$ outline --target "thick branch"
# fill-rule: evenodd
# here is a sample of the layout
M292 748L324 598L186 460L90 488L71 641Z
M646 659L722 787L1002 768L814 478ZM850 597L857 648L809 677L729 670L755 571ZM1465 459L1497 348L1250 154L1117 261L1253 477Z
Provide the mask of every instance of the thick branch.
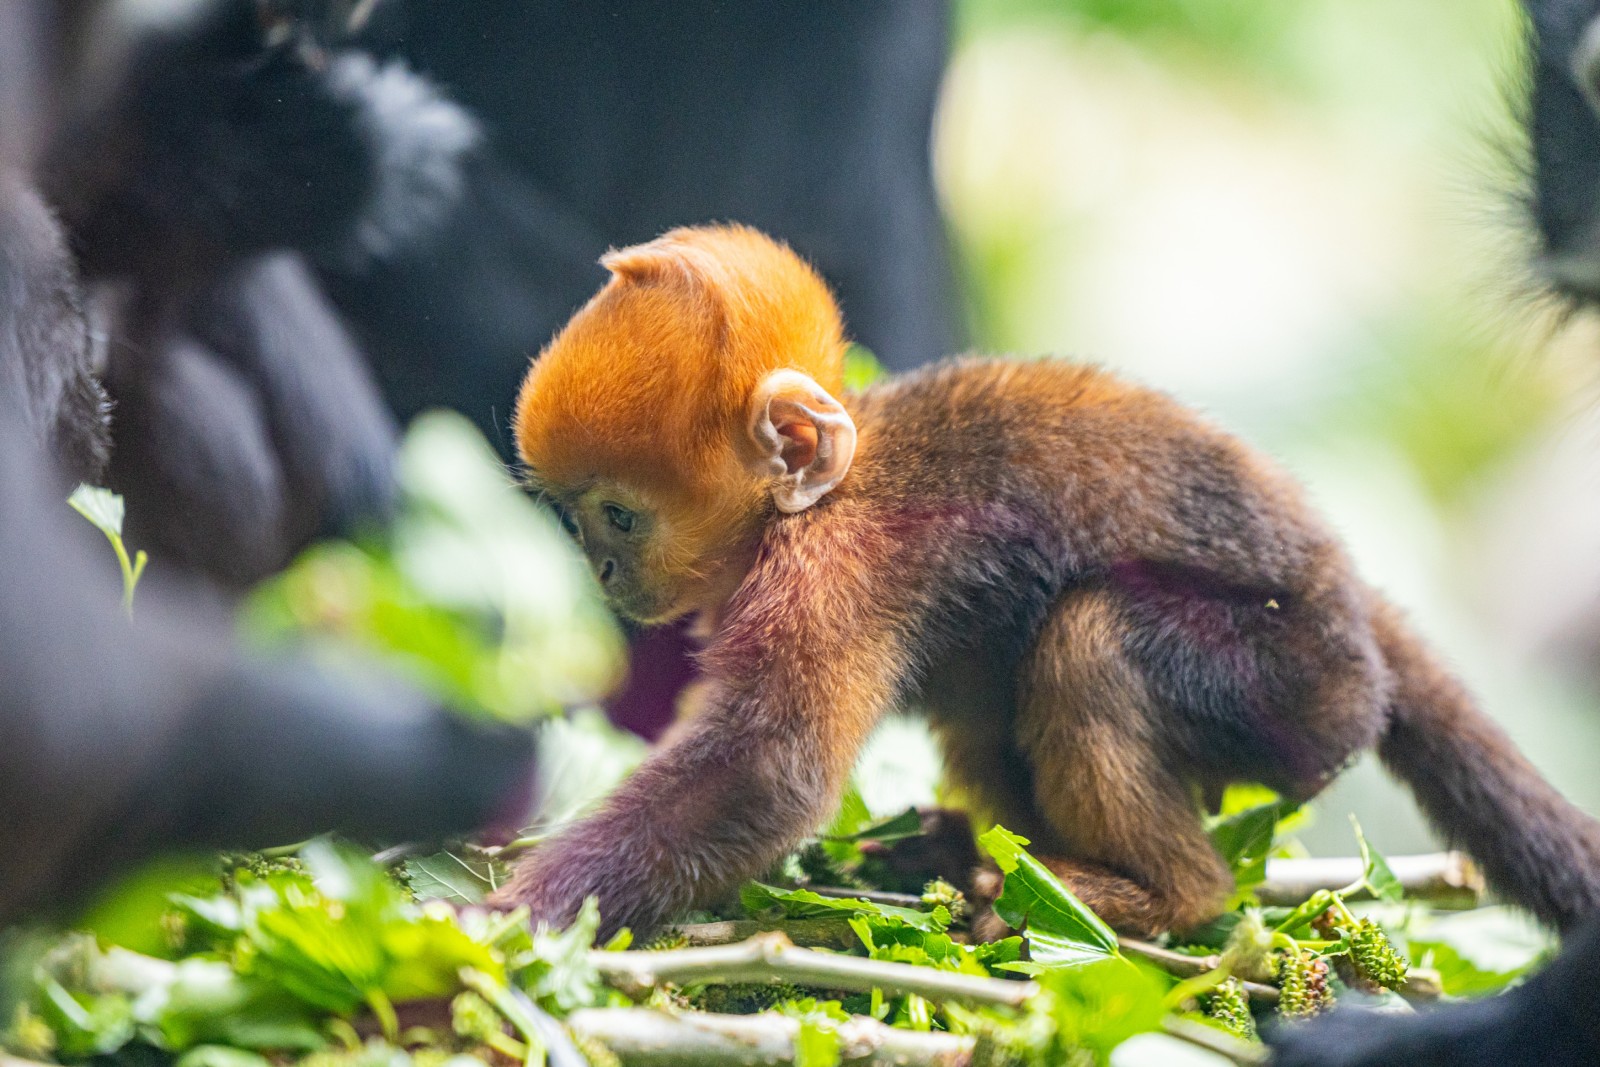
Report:
M1019 1007L1038 990L1035 983L974 976L911 965L821 952L795 947L784 934L769 931L734 945L649 952L591 952L590 959L604 980L632 995L642 995L661 981L681 985L693 982L747 983L783 983L863 993L876 988L890 995L915 994L937 1002L955 1002L970 1005L1002 1005Z
M647 1009L591 1009L574 1012L566 1021L573 1034L605 1044L628 1067L775 1067L795 1063L795 1039L800 1026L796 1020L774 1014L749 1016L690 1013L675 1015ZM864 1017L855 1017L839 1026L841 1063L861 1067L968 1067L975 1041L970 1037L894 1029Z
M1425 901L1437 907L1470 908L1482 902L1484 884L1480 873L1468 857L1458 852L1435 853L1388 857L1388 863L1403 887L1408 898ZM1359 857L1268 859L1265 881L1256 887L1256 894L1264 904L1291 906L1299 905L1319 889L1335 890L1361 880L1364 868Z

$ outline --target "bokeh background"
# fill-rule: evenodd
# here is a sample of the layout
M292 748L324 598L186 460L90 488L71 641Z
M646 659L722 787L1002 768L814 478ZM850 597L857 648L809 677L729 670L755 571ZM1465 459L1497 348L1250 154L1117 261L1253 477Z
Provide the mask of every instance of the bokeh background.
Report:
M1014 354L1056 353L1097 361L1177 395L1276 456L1306 483L1369 579L1409 610L1535 762L1581 805L1600 812L1600 598L1600 410L1594 325L1538 297L1527 266L1533 247L1521 205L1522 16L1513 0L960 0L955 49L935 138L938 177L965 280L976 347ZM1382 849L1405 852L1432 846L1413 804L1369 759L1319 801L1322 817L1304 839L1317 852L1351 851L1344 811L1354 811ZM900 783L919 783L914 727L898 723L896 740L867 758L894 758Z

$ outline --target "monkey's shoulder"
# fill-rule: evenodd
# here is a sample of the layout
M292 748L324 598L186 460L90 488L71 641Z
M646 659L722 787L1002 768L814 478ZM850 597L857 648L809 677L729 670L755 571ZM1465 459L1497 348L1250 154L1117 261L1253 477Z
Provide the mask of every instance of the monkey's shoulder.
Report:
M863 425L895 438L942 439L973 445L979 442L1089 445L1140 451L1156 446L1231 450L1241 446L1199 414L1162 392L1134 383L1095 364L1060 358L1016 359L965 356L946 360L880 383L848 399L852 412Z
M1157 551L1192 541L1237 543L1258 554L1274 545L1327 546L1333 540L1295 480L1274 461L1166 394L1138 385L1094 365L1060 359L1016 360L961 358L903 375L850 398L862 434L861 473L851 495L1009 501L1048 511L1060 524L1104 532L1109 552Z

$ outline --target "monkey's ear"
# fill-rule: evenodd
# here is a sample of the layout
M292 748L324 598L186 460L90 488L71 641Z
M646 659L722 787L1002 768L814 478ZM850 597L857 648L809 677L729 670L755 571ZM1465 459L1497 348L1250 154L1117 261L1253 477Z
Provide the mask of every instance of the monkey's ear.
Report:
M638 284L647 284L685 275L685 267L680 254L662 239L651 242L608 251L600 260L601 265L621 280Z
M764 378L753 394L750 410L749 432L754 448L753 466L762 473L776 476L771 494L779 510L786 513L800 512L814 504L838 485L850 468L856 448L856 427L844 407L812 378L795 370L778 370Z

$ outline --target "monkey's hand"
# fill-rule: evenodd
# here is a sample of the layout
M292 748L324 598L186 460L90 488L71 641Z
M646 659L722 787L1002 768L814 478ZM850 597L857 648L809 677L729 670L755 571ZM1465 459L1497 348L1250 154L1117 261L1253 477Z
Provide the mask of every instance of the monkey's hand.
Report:
M559 927L571 922L587 896L598 898L602 940L626 925L640 934L760 872L823 818L837 787L834 773L823 773L809 729L787 729L785 722L736 722L729 709L709 710L678 743L654 755L593 815L540 847L519 865L512 880L490 899L496 907L528 906L532 922Z

